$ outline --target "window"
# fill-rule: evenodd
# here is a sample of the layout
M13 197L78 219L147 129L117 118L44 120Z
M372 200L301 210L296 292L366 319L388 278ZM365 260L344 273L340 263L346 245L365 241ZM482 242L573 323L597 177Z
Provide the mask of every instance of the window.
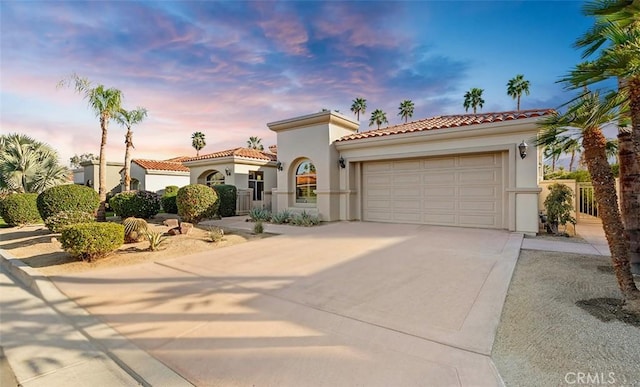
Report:
M316 203L316 194L315 192L317 188L316 179L316 168L310 161L306 160L299 164L296 170L296 203Z
M139 181L137 179L133 178L132 177L130 184L130 189L133 190L139 190Z
M253 189L253 201L263 200L264 182L264 171L249 171L248 184L248 188Z
M207 174L206 180L205 182L207 186L219 185L225 183L225 178L224 174L218 171L215 171L208 175Z

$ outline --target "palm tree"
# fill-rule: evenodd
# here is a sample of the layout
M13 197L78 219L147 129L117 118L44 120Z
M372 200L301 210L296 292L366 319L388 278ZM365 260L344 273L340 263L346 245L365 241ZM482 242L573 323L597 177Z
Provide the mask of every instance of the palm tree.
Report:
M473 88L465 93L463 106L467 112L469 108L473 108L473 113L476 114L477 107L482 108L485 101L482 98L482 94L484 90L479 88Z
M550 144L545 147L543 153L544 158L551 161L551 172L555 172L556 168L556 164L563 152L563 144Z
M366 99L362 98L363 97L359 97L355 99L354 99L350 110L357 116L357 120L359 121L359 115L361 114L365 114L367 106L366 105Z
M57 152L48 145L27 136L15 133L0 136L0 190L4 192L30 192L39 193L50 187L68 182L69 170L64 166L59 164Z
M608 78L617 78L620 101L629 107L629 115L622 120L631 122L630 131L623 122L619 123L618 146L620 173L620 199L626 234L630 242L632 271L640 275L640 159L637 155L640 144L640 67L638 63L638 53L640 49L640 8L635 0L615 0L613 1L592 1L585 4L583 11L587 16L596 16L596 21L593 27L575 42L575 47L584 49L583 58L598 54L595 60L576 66L564 80L568 88L573 89L582 84L592 84Z
M398 115L405 120L405 124L409 120L407 119L412 117L413 116L414 108L414 103L410 100L405 100L400 103Z
M124 171L124 190L129 192L131 184L131 177L130 173L131 165L131 158L130 151L134 146L132 139L132 134L131 127L142 122L147 115L147 110L139 106L137 109L129 111L122 109L114 116L115 120L122 126L127 128L127 132L125 135L125 142L126 146L125 150Z
M96 115L99 119L101 131L101 140L99 156L100 163L99 172L99 190L100 204L97 214L98 221L106 221L105 211L106 201L106 175L107 163L105 151L107 140L108 128L110 120L121 110L122 94L120 90L113 88L106 88L103 84L94 85L86 78L81 77L74 73L67 79L63 79L58 86L73 86L76 92L82 95L87 100L89 107Z
M541 122L542 132L538 140L538 144L547 146L559 143L565 143L567 139L573 138L581 142L584 149L584 158L593 183L595 198L599 206L599 213L611 253L612 262L619 287L626 301L626 308L640 313L640 292L636 286L630 269L629 254L629 242L624 235L624 228L618 206L614 177L606 156L606 145L607 141L601 129L602 126L615 120L619 114L615 109L616 103L615 99L610 98L602 100L598 93L588 93L570 107L564 115L557 114L546 119Z
M260 138L256 136L250 136L248 141L247 142L247 146L249 149L253 149L263 151L264 147L261 143L261 138Z
M377 109L372 112L369 122L369 126L371 126L375 124L377 124L377 129L380 129L380 125L383 123L388 123L388 121L386 117L386 113L379 109Z
M524 92L526 95L530 95L529 89L530 85L529 81L524 79L524 74L519 74L507 82L507 94L513 98L513 99L517 99L517 111L521 110L520 109L520 104L521 96Z
M204 133L198 131L193 133L191 137L192 139L192 147L197 150L197 155L195 156L199 156L199 151L205 147L206 145L205 137Z
M569 166L569 172L573 171L573 169L576 159L576 155L581 153L582 148L580 142L575 139L569 138L563 146L562 149L563 153L566 153L571 155Z

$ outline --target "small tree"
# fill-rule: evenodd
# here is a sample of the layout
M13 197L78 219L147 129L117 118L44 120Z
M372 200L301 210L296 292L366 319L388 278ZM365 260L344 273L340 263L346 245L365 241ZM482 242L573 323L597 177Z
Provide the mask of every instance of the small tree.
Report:
M573 193L567 185L557 183L549 186L550 193L544 201L549 229L554 234L560 234L557 226L561 225L566 228L566 223L576 224L576 220L571 214L573 207L572 201Z

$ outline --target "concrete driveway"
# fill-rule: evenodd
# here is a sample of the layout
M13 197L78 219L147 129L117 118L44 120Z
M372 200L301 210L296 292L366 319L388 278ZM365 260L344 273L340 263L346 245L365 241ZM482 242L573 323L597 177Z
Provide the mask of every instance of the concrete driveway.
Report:
M291 228L291 232L257 241L160 262L57 277L52 280L64 293L197 386L312 386L500 385L500 378L490 358L491 349L505 296L523 236L504 231L354 222L342 222L307 229Z

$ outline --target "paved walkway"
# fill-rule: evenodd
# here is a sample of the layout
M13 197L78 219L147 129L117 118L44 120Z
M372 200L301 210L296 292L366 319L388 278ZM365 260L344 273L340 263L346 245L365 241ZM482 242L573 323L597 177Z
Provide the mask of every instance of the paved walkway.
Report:
M494 386L502 383L489 356L506 293L520 247L605 255L601 227L578 225L578 232L588 243L563 242L531 244L540 241L501 231L368 223L336 223L308 229L267 224L266 231L284 235L172 260L54 278L56 286L19 261L0 258L35 294L4 274L0 274L2 319L0 343L20 383L25 386L86 385L222 385L455 385ZM229 227L251 229L253 225L232 217L215 223Z
M576 226L576 232L586 243L573 241L569 238L565 241L561 241L542 239L524 238L522 245L523 249L576 253L588 255L596 255L611 256L609 249L602 227L601 223L581 223Z

